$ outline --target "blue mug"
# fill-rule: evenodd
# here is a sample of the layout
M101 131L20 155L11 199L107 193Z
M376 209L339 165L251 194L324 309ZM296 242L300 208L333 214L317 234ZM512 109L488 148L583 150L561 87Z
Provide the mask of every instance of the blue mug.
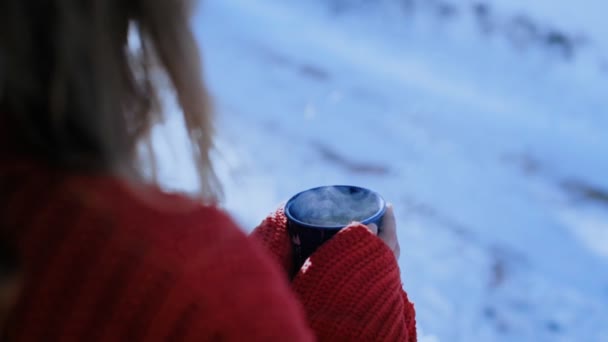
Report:
M366 225L374 223L381 229L383 219L386 209L386 202L379 194L371 190L361 187L344 185L318 187L301 192L292 197L285 205L285 212L287 219L287 228L291 239L293 252L295 270L299 270L306 260L320 246L353 221L361 222Z

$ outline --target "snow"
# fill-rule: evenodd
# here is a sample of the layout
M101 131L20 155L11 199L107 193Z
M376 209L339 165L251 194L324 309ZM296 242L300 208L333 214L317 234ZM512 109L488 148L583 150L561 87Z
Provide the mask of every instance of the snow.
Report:
M574 235L593 252L605 258L608 258L608 221L604 212L597 210L586 209L566 209L561 214L561 218L565 226L571 228Z
M218 137L217 169L226 189L225 207L248 231L292 195L304 189L325 184L353 184L373 188L394 204L399 225L402 276L405 288L416 305L419 328L426 341L608 341L608 183L607 132L608 126L608 74L601 62L608 54L608 36L601 17L608 7L604 0L578 2L489 0L496 22L503 23L523 13L541 27L585 36L591 42L569 59L534 39L513 44L507 31L481 32L471 9L473 2L428 1L418 12L405 12L395 0L359 1L207 0L193 20L204 51L206 76L216 101ZM170 148L166 142L180 140L179 122L172 119L157 131L162 180L171 188L190 190L196 181L181 147ZM429 4L452 4L460 15L439 19Z

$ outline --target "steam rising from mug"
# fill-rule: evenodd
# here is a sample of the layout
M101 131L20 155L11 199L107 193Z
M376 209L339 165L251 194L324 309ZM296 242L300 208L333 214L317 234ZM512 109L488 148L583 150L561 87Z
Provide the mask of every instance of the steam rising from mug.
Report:
M353 221L363 221L371 217L383 208L384 203L377 194L358 187L344 186L321 187L313 191L307 191L299 194L290 208L292 216L303 223L316 226L337 227L342 227L347 225Z
M377 193L371 190L361 187L345 185L336 185L313 188L299 193L290 199L285 206L285 214L287 218L287 229L290 235L293 253L294 269L289 273L292 277L300 268L308 257L312 255L319 247L353 221L357 221L364 224L376 224L381 232L382 223L386 208L384 199Z

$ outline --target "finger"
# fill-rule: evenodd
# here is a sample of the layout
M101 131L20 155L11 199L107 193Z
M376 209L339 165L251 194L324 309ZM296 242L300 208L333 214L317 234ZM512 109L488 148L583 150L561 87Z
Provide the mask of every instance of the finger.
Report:
M386 241L396 241L396 221L392 204L388 203L386 211L383 220L382 224L382 228L379 234L379 237Z
M400 248L397 236L396 227L396 221L392 205L388 203L383 222L382 229L379 234L379 238L381 238L391 250L394 254L398 260L400 253Z
M365 226L375 235L378 235L378 228L377 224L373 223L371 223Z
M398 242L395 247L392 249L396 259L399 260L400 256L400 246Z

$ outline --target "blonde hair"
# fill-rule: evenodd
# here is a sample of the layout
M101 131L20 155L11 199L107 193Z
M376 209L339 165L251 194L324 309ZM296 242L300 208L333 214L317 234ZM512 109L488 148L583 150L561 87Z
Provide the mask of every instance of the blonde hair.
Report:
M3 0L0 4L0 115L7 117L21 149L63 167L114 173L136 179L144 179L141 158L141 144L150 140L150 128L162 118L159 97L161 78L168 80L180 107L191 144L191 152L199 173L202 199L214 201L221 190L210 161L213 136L210 98L203 82L201 61L196 40L190 26L191 1L183 0L49 0L45 1Z

